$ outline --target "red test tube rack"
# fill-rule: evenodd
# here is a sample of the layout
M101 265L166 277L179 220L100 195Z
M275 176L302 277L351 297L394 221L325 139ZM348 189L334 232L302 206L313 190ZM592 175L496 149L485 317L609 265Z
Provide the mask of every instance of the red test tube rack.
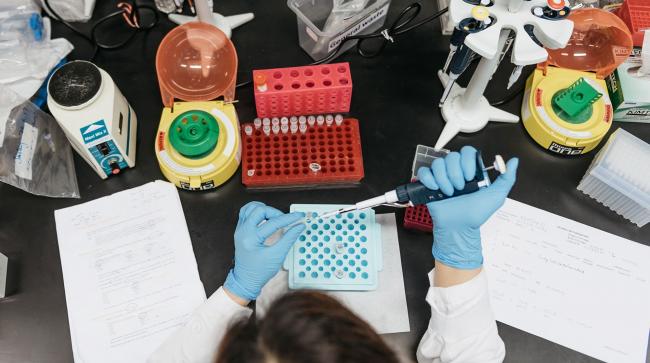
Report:
M404 227L408 229L417 230L426 232L431 233L433 229L433 222L426 205L417 205L419 206L410 207L406 208L404 216Z
M242 183L249 188L265 188L306 187L337 184L357 184L364 176L363 162L358 119L344 118L340 115L304 116L291 118L290 124L285 116L281 120L257 119L252 123L242 124Z
M650 0L625 0L622 6L618 9L616 13L626 24L632 33L634 46L640 47L643 45L645 30L650 28Z
M257 113L258 117L277 117L293 115L297 116L333 113L349 113L352 91L352 80L348 62L331 64L258 70L253 70L254 93Z

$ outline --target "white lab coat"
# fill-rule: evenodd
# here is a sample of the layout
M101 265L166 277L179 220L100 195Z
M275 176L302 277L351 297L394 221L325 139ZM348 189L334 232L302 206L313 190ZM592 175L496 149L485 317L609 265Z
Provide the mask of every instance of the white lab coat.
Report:
M489 300L485 272L482 272L473 279L460 285L446 288L430 287L426 299L432 310L431 317L427 330L420 342L416 354L419 363L465 363L472 362L491 363L502 362L505 355L505 347L499 336ZM187 324L172 334L148 360L153 363L215 363L219 345L231 321L250 317L252 310L237 304L230 299L221 287L200 307L195 311ZM435 270L429 274L432 282Z

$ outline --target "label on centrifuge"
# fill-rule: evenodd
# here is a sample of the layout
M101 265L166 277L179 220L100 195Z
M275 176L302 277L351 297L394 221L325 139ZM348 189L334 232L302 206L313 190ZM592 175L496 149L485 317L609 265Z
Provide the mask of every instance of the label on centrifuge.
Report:
M390 3L386 4L386 5L372 13L367 17L363 19L357 24L353 27L342 33L331 40L328 46L328 52L330 52L337 48L344 39L357 34L361 32L384 17L386 16Z
M199 167L189 167L181 165L174 161L169 155L166 150L160 150L159 154L162 160L169 168L178 173L182 175L195 176L199 176L207 174L215 170L215 166L210 163L206 165Z
M192 191L203 190L207 190L212 189L216 187L214 183L215 182L211 180L201 183L200 187L196 188L194 188L190 187L190 183L182 181L179 182L179 187L182 189Z
M548 149L550 151L563 155L579 155L583 153L584 147L571 147L563 145L560 145L554 142L551 142L551 144Z

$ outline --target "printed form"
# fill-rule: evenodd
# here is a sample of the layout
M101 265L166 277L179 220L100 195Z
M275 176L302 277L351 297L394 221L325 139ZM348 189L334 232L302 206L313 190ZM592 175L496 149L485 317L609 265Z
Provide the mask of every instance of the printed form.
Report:
M497 320L601 360L610 362L645 363L650 325L650 247L645 246L513 200L508 199L505 204L481 229L492 306Z
M157 181L83 204L56 211L55 215L74 359L75 363L90 362L143 362L177 328L185 323L193 311L205 301L206 295L198 274L197 266L178 193L173 184Z

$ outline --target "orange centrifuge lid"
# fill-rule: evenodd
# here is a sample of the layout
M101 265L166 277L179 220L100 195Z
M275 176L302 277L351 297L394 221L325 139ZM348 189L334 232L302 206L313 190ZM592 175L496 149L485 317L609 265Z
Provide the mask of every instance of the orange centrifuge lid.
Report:
M567 19L574 21L574 28L573 33L566 47L561 49L547 49L549 54L547 62L541 66L545 69L548 64L564 68L582 71L591 71L596 73L598 78L603 79L613 72L616 68L628 58L631 52L633 44L631 35L625 23L614 14L604 10L595 8L577 9L572 11Z
M187 101L207 101L215 99L223 95L226 101L234 100L237 64L237 55L233 44L220 29L209 24L198 22L190 22L175 28L168 33L162 41L158 49L156 57L156 66L163 104L169 108L175 99Z

